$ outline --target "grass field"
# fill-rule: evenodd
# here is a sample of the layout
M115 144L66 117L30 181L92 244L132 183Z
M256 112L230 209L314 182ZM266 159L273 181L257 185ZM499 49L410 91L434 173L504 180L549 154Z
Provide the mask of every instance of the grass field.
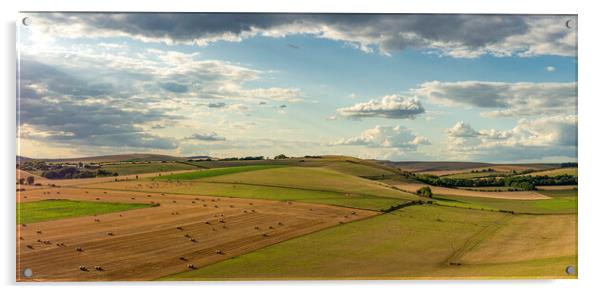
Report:
M414 195L393 189L384 184L369 180L360 178L324 168L292 167L285 168L262 170L255 171L251 173L242 173L220 176L207 179L207 181L219 183L245 184L256 185L314 190L367 195L404 199L416 199Z
M522 249L517 257L515 252L511 259L503 264L493 262L473 264L466 261L462 266L448 265L448 259L458 252L470 251L475 237L486 240L493 236L492 243L483 243L486 249L505 240L503 230L511 231L515 216L503 214L432 206L411 206L395 212L347 224L284 242L238 257L196 270L165 277L164 280L312 279L371 279L457 277L531 277L552 276L567 277L563 273L566 264L573 261L574 248L568 248L550 258L548 254L538 255L538 248L530 247L535 239L540 247L552 248L560 243L555 239L541 239L546 233L519 240L515 239L510 249ZM505 252L493 253L494 258L505 257ZM501 227L501 235L495 230L486 230L490 227ZM541 218L539 223L548 220Z
M341 162L342 163L337 163L325 166L329 169L337 171L346 174L362 177L372 177L385 175L386 176L392 175L395 173L386 169L359 163Z
M103 202L71 201L73 200L55 200L45 200L33 202L17 203L17 224L24 224L54 220L72 217L102 214L140 208L150 207L150 204L113 203Z
M565 168L553 169L542 171L535 172L527 174L525 175L534 176L545 176L543 175L551 176L570 175L574 176L578 176L578 168L574 167L569 167L571 168Z
M542 194L553 198L550 199L536 200L510 200L490 198L454 196L450 195L438 196L434 197L438 204L442 205L467 208L490 210L504 210L513 211L519 213L549 214L560 213L577 213L577 190L556 190L554 191L538 191Z
M491 172L469 172L465 173L451 174L443 176L443 177L447 178L456 179L469 179L485 177L489 177L494 176L503 175L503 173L493 171Z
M278 165L250 165L248 166L239 166L233 167L217 168L187 173L183 173L171 175L166 175L158 177L156 179L165 180L195 180L209 177L213 177L232 174L246 172L282 167Z
M216 183L195 181L184 184L173 183L169 183L165 181L156 181L151 185L149 181L132 181L130 182L114 182L86 185L86 187L120 190L173 193L191 195L205 195L225 197L232 197L252 199L260 199L284 201L299 201L303 202L335 205L354 208L377 210L385 209L399 204L418 199L418 197L410 194L401 194L408 196L394 198L354 193L345 193L329 191L281 187L263 186L234 183ZM143 186L139 186L142 182Z
M196 167L188 164L172 162L166 163L125 163L119 164L103 165L101 169L108 171L112 173L117 173L120 175L128 175L148 173L159 172L166 172L184 170L190 170L199 169Z

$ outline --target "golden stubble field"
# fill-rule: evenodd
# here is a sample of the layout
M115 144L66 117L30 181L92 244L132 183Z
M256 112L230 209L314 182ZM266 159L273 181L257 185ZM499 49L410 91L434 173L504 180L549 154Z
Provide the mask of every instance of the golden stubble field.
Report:
M17 228L17 281L87 281L150 280L200 267L244 254L266 246L340 224L374 216L377 212L331 206L292 202L210 197L198 195L179 195L70 187L42 188L18 192L18 202L24 202L51 199L63 199L104 202L135 203L153 203L159 206L93 216L78 217L21 225ZM26 268L32 269L35 278L22 278L21 271Z

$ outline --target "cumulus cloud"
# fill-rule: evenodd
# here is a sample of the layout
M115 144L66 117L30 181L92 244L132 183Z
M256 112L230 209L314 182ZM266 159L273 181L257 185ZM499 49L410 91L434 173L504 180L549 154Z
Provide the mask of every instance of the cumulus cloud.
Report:
M425 110L419 100L415 98L408 98L397 95L388 95L379 100L375 99L367 102L359 103L349 107L336 109L341 116L358 119L366 117L378 117L394 119L412 119L417 115L424 113Z
M433 81L424 83L411 91L420 97L424 97L435 103L451 106L469 106L492 110L480 113L484 116L497 117L569 114L575 114L577 101L577 86L575 82L557 83L539 83L523 82L515 83L472 81L448 82Z
M547 66L546 69L546 71L551 72L553 72L557 69L553 66Z
M472 128L469 124L462 121L456 123L453 127L447 130L447 132L448 136L457 138L468 137L475 137L479 135L479 133Z
M211 132L207 133L197 133L193 134L190 136L185 138L185 140L207 141L223 141L227 140L225 138L220 136L215 132Z
M459 58L473 58L485 54L500 56L516 55L521 56L548 55L576 56L576 29L568 29L564 24L569 18L576 23L576 16L514 15L413 15L329 14L206 14L148 13L97 13L93 14L71 13L30 14L36 21L36 28L51 36L71 38L96 36L107 37L125 36L146 42L160 42L168 44L184 43L203 46L218 41L238 42L254 36L279 37L301 34L348 43L366 52L376 51L386 54L407 49L416 49Z
M494 129L475 131L469 124L461 122L456 123L453 127L447 130L448 140L448 147L452 154L461 155L467 158L477 159L481 158L492 159L499 161L503 160L530 159L541 159L552 156L562 156L576 159L577 151L577 118L574 114L565 116L556 116L533 119L520 119L514 128L507 130L498 130Z
M378 125L373 128L365 130L358 136L340 140L334 143L336 145L346 145L363 146L373 148L391 148L414 151L420 145L429 145L430 141L426 138L415 134L410 130L402 126L397 126L393 127L389 126L382 126Z

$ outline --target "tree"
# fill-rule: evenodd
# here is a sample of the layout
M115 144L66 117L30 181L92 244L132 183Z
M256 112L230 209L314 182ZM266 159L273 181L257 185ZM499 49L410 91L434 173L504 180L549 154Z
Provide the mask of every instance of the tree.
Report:
M287 159L288 157L285 155L283 154L281 154L274 157L275 160L283 159Z
M432 198L433 195L430 187L426 186L421 188L415 192L420 196L425 197Z
M35 181L35 180L33 176L28 176L26 180L29 185L33 185Z

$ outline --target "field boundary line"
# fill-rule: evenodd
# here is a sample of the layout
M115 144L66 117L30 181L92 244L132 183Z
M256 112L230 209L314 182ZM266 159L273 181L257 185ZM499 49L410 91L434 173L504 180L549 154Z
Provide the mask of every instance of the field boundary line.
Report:
M373 215L367 216L363 218L349 221L343 223L335 224L331 226L322 228L305 234L300 235L268 245L246 253L236 256L238 258L255 252L260 250L264 250L271 247L288 241L293 240L330 229L336 228L357 222L371 219L377 217L382 216L388 214L380 212ZM194 270L197 270L216 264L230 260L229 258L224 260L219 260L215 262L202 266ZM190 271L183 271L178 273L172 274L155 279L154 281L160 280L164 278L186 272Z

